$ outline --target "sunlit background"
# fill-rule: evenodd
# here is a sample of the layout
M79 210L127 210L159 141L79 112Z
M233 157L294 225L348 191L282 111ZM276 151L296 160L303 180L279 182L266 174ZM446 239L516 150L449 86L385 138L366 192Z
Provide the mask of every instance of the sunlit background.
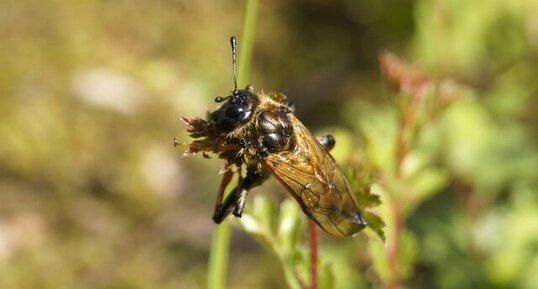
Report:
M181 159L182 149L173 148L173 137L189 141L179 116L200 116L216 108L213 97L228 94L233 87L229 37L236 34L241 42L245 1L189 1L181 0L135 1L0 0L0 288L205 288L212 232L215 226L211 220L221 164L217 159L206 160L199 156ZM297 106L297 116L316 134L332 132L338 137L334 155L341 165L360 163L373 174L377 193L390 196L378 210L387 223L387 240L391 242L391 217L383 209L389 199L404 202L397 284L406 288L538 288L538 40L538 2L531 0L469 1L465 0L347 1L260 1L258 9L249 82L258 90L284 92ZM405 177L393 179L388 173L396 162L397 112L405 93L394 91L379 71L379 54L389 50L422 70L434 81L453 83L458 99L410 134L417 135L402 163ZM364 234L352 239L337 240L321 234L320 255L333 267L335 288L391 288L391 267L385 263L382 242ZM287 288L280 258L235 222L226 284L231 288ZM249 195L248 214L257 195L267 195L278 204L287 194L271 182Z

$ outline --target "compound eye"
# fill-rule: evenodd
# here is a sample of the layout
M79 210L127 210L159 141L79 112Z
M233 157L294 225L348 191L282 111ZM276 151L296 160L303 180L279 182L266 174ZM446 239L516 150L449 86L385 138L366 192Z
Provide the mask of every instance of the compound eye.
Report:
M244 117L244 113L245 111L243 107L234 105L230 105L232 106L228 106L225 110L225 116L234 119L241 119Z

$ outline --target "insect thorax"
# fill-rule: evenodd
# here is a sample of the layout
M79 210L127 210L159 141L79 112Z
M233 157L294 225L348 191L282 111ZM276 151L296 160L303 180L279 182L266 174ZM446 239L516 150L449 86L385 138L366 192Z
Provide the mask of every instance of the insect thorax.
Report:
M275 95L266 95L262 93L259 95L260 102L250 120L242 126L230 132L227 136L228 141L240 144L243 148L242 153L246 154L246 158L255 157L262 157L267 154L287 150L291 150L295 142L293 138L293 126L290 121L289 116L292 112L284 101L285 97L281 94ZM278 97L276 100L272 97Z

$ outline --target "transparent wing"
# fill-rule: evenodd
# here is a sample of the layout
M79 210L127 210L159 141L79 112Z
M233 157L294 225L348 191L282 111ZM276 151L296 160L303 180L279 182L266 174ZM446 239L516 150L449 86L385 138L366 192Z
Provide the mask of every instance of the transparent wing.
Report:
M336 165L333 159L317 140L304 126L304 125L291 114L290 121L293 125L295 145L293 150L273 153L263 160L267 168L280 184L284 186L299 203L305 213L323 229L328 233L335 236L351 236L364 228L366 224L359 211L350 192L349 184Z

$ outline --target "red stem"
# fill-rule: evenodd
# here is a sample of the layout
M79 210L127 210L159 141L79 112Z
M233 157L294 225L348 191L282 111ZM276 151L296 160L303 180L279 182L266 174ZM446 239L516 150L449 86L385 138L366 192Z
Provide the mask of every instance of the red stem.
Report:
M392 212L392 225L393 223L392 234L388 241L387 247L388 263L390 274L386 288L391 289L396 289L400 287L399 263L399 254L398 254L402 223L401 211L398 198L394 193L390 197L390 204ZM396 147L396 177L401 181L403 178L403 163L408 152L408 147L405 133L408 131L414 117L414 103L405 103L400 116ZM401 195L404 192L400 192Z
M310 285L310 289L316 289L318 288L317 277L317 256L318 258L317 249L317 229L316 225L313 221L309 220L309 233L310 255L310 274L311 280Z

